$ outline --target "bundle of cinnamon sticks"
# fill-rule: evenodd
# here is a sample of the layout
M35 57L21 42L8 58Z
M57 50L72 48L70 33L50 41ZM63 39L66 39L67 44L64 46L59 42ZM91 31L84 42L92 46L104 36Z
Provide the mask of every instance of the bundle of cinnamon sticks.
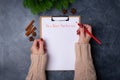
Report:
M25 29L26 33L25 34L28 38L29 36L29 41L34 41L35 36L36 38L37 33L35 31L37 28L32 24L36 21L32 20Z

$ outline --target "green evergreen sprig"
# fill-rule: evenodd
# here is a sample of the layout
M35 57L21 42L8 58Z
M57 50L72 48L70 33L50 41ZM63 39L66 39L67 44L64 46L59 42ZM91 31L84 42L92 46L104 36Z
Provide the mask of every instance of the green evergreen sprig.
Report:
M41 12L44 12L51 9L51 8L55 8L59 10L63 9L67 9L69 6L69 4L74 2L74 0L23 0L23 4L25 8L29 8L33 14L37 14Z

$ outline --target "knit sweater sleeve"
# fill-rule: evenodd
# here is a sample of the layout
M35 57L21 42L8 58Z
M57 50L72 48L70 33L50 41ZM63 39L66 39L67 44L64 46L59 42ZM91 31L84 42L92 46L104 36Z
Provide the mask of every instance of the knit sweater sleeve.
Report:
M47 59L47 54L41 54L39 55L31 54L31 63L28 74L26 78L26 80L46 80L45 74L45 70Z
M47 58L47 54L43 54L45 55L39 55L38 65L37 70L37 80L46 80L45 70L46 68Z
M75 75L74 80L96 80L96 74L95 69L93 63L93 61L91 55L91 49L90 44L82 44L76 43L75 46L76 57L75 64Z

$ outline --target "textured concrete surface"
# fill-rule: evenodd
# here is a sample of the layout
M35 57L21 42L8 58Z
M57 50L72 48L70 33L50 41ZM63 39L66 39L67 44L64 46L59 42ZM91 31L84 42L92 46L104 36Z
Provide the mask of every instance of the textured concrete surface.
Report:
M87 23L92 25L93 27L93 33L102 41L102 45L100 45L96 44L93 40L91 40L92 52L94 62L97 74L98 80L119 80L120 78L120 28L120 0L76 0L74 4L69 7L71 8L73 7L77 9L77 14L75 15L81 15L82 19L82 23ZM36 25L38 29L37 33L39 34L39 17L43 15L46 16L46 15L55 16L62 15L61 11L58 11L54 9L48 11L40 14L38 15L33 15L29 10L24 8L22 4L22 0L0 0L0 80L25 80L25 78L27 74L30 63L30 48L32 43L28 41L28 40L24 35L25 31L24 30L27 24L33 19L35 19L35 25ZM73 80L74 76L74 71L53 71L51 72L47 72L47 79L50 80ZM68 10L68 15L72 15ZM37 39L39 36L38 34Z

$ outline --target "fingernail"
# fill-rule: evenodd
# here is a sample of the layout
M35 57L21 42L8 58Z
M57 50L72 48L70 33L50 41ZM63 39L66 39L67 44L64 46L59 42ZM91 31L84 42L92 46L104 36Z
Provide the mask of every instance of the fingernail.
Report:
M83 28L85 26L82 24L80 24L81 28Z
M77 33L78 36L80 33L80 31L79 30L76 31Z
M42 37L40 40L43 41Z
M85 27L83 26L85 25L81 24L81 28Z
M80 35L80 33L77 33L77 35Z
M39 48L39 42L37 42L37 48Z

